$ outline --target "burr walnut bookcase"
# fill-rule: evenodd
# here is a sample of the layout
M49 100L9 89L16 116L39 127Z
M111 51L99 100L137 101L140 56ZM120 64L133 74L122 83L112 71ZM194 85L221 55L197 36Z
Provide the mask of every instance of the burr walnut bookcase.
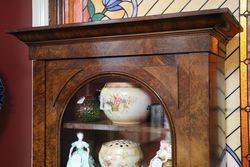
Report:
M225 129L224 100L224 64L227 42L242 29L228 9L219 9L211 10L134 18L119 20L62 25L16 30L8 32L28 45L30 58L33 62L33 165L37 167L44 166L49 167L66 166L69 145L73 140L76 131L83 131L86 135L85 140L94 145L91 153L96 161L98 161L97 155L100 148L100 142L119 138L134 139L143 146L145 161L144 166L147 166L150 160L155 154L159 147L159 140L153 137L152 141L148 134L160 133L159 139L166 134L170 134L170 140L172 144L172 165L179 167L197 167L219 166L225 142L225 137L223 133ZM76 122L70 112L74 112L74 97L78 94L88 91L91 96L96 90L95 85L101 85L108 80L120 80L137 82L150 92L154 102L162 106L169 125L168 127L155 127L148 124L142 124L135 127L100 123L91 123L87 124ZM135 139L137 133L139 137Z

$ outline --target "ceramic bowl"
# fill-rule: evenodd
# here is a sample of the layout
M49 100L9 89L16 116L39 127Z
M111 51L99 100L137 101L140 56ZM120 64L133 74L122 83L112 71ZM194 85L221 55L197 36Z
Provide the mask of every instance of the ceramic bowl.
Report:
M140 146L136 143L129 140L115 140L103 144L99 153L99 160L102 167L116 167L120 166L135 167L140 167L142 162L143 156Z
M102 89L100 95L100 109L102 109L107 117L114 123L121 124L137 124L146 120L148 113L148 107L151 103L151 99L147 92L135 85L127 82L108 82Z

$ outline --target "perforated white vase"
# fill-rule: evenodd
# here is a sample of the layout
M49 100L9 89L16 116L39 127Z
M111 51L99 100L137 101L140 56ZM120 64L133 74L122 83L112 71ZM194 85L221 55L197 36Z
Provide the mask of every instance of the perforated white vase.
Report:
M99 153L99 161L102 167L117 167L121 166L134 167L140 167L143 157L143 155L140 147L139 144L133 142L129 140L115 140L103 144Z

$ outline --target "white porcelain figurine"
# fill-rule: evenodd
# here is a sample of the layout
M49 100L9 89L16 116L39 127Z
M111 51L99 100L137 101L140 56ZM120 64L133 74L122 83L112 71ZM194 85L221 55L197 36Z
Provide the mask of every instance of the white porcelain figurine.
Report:
M150 165L149 167L164 167L164 165L168 160L171 161L172 157L172 147L170 143L165 140L161 140L160 144L160 148L157 152L155 157L151 160Z
M83 141L84 136L83 133L77 133L77 138L79 139L71 144L71 145L68 162L67 163L67 167L94 167L94 161L92 157L91 158L90 153L89 144L87 142ZM76 151L73 152L74 148L76 148Z

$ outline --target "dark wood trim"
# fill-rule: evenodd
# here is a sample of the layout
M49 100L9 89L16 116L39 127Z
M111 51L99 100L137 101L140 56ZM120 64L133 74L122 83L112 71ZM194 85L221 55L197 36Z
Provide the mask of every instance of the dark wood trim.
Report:
M49 0L49 26L54 26L58 25L58 19L59 21L58 16L58 11L60 7L58 4L58 2L61 0Z
M64 0L57 0L58 5L57 8L58 12L57 13L58 16L57 19L58 17L57 24L61 25L59 24L64 24Z
M183 30L203 29L212 28L226 40L230 39L240 31L243 29L238 22L233 16L229 9L218 9L188 12L177 13L153 16L149 16L134 18L122 19L106 21L91 22L87 23L60 25L56 25L57 10L55 10L56 0L50 0L50 7L54 9L54 12L50 9L51 13L50 23L50 27L40 27L8 31L8 33L16 36L22 41L26 43L31 43L45 41L58 40L73 39L82 38L111 36L139 34Z

